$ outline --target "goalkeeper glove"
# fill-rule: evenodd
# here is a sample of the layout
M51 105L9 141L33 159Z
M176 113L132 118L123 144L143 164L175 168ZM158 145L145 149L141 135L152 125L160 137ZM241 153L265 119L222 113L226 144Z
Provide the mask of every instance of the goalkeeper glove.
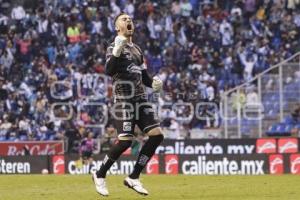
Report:
M115 45L113 49L112 53L115 57L119 57L122 51L124 46L125 46L127 42L127 38L123 36L118 36L120 35L116 36L115 40L114 41Z
M162 89L163 83L161 79L157 76L154 76L153 78L152 87L154 91L160 91Z

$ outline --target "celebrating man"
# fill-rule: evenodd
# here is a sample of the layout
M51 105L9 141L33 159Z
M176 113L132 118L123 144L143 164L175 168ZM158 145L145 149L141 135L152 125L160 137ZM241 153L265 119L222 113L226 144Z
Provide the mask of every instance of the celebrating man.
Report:
M148 191L144 188L139 179L140 174L155 152L156 149L163 140L163 136L161 131L159 122L155 119L154 111L151 105L147 100L144 86L151 87L154 91L158 91L162 89L162 81L154 75L153 80L147 73L142 51L137 45L133 43L132 38L134 31L134 25L130 16L124 13L122 13L115 18L115 27L117 35L113 43L107 48L106 63L106 74L112 77L114 90L114 105L112 113L115 119L115 124L118 134L118 142L112 147L105 157L101 168L92 176L98 193L106 197L109 193L107 189L105 177L107 172L112 165L120 156L124 151L130 147L134 138L134 128L136 124L149 138L145 143L140 152L132 173L124 180L124 184L138 193L144 195L148 195Z

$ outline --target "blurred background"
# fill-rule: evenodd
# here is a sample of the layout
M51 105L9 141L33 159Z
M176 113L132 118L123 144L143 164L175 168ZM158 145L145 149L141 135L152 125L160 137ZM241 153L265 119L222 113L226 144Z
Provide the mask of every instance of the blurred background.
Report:
M134 39L144 52L149 72L154 75L158 74L164 83L164 92L155 101L161 108L159 115L166 138L177 139L212 138L255 138L273 136L299 136L300 124L300 39L300 0L156 0L24 0L0 0L0 141L14 142L21 141L45 141L64 140L66 151L76 153L85 148L86 141L92 138L95 142L97 151L105 152L113 142L116 134L109 111L112 101L111 80L104 75L105 54L107 45L112 42L115 36L113 20L122 11L133 17L136 29ZM139 136L138 141L144 140Z

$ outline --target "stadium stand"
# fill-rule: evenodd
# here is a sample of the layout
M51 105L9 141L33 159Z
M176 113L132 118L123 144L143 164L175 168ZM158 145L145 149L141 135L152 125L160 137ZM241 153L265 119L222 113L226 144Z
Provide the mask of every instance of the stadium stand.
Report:
M189 130L213 128L220 128L223 123L220 116L212 113L218 113L218 108L211 106L200 109L200 115L205 117L202 121L194 117L190 120L182 120L191 111L184 107L177 108L176 112L168 107L168 103L185 102L202 102L219 103L224 92L252 79L256 75L299 52L300 5L298 0L236 0L189 0L176 1L164 0L157 1L107 0L96 1L86 0L32 0L14 1L2 0L0 11L0 47L1 51L0 62L0 140L59 140L67 137L66 129L72 127L82 135L92 131L95 137L102 137L105 133L104 127L113 127L110 118L102 129L95 126L85 128L87 124L97 125L104 117L99 114L103 108L85 107L86 103L105 103L109 107L112 103L110 82L106 83L104 78L105 50L109 42L113 41L114 33L113 18L123 10L134 17L136 29L135 41L144 51L149 71L153 74L158 74L164 82L165 95L160 96L158 102L162 107L161 117L163 127L169 130ZM279 122L277 117L279 110L278 102L280 97L278 93L271 90L279 87L276 74L270 72L262 78L263 87L269 87L267 93L262 94L262 101L265 108L267 118L271 119L267 135L290 135L292 130L299 125L299 114L297 125L292 124L289 120ZM293 71L295 77L283 77L288 83L283 85L286 92L284 96L284 108L290 108L290 102L299 101L299 94L290 91L299 91L300 79L299 72ZM253 84L235 96L233 101L243 103L257 99L257 85ZM256 137L251 127L259 126L256 120L242 120L241 136ZM240 122L232 118L227 124L235 126ZM93 97L92 100L83 96Z

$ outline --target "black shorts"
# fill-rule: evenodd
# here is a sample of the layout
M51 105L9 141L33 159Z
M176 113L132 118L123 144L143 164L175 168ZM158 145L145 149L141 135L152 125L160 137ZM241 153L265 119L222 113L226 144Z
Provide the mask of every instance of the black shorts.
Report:
M152 103L148 102L145 98L140 97L136 97L129 100L116 100L112 110L113 115L114 119L114 124L117 130L119 140L120 139L132 139L135 137L134 130L136 124L143 133L147 133L152 129L160 126L157 115L154 108Z
M90 159L91 158L93 153L90 151L83 151L82 154L82 159L85 160Z

